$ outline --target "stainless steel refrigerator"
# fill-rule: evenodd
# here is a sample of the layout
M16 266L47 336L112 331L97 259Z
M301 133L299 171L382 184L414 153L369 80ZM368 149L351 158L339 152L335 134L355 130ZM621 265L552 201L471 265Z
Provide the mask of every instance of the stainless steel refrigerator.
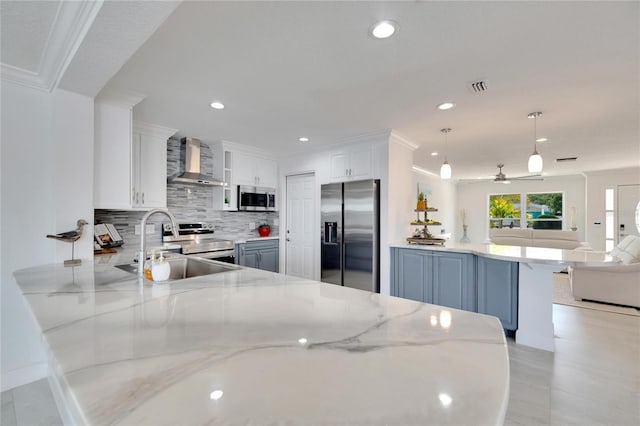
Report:
M379 293L379 244L380 225L379 212L379 180L365 180L321 185L321 281Z

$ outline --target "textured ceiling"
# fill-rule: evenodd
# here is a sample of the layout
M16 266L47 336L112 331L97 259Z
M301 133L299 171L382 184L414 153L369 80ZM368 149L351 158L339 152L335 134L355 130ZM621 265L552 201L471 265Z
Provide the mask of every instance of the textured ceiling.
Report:
M43 54L61 2L57 1L8 1L4 0L0 2L1 20L0 24L1 48L1 62L34 73L39 72Z

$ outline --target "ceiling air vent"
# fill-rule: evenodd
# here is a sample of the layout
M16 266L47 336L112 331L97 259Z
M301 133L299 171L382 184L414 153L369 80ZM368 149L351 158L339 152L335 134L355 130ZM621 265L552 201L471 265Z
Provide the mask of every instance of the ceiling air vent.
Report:
M561 158L557 158L555 161L559 163L564 162L569 162L576 161L578 157L565 157Z
M488 90L488 85L486 80L479 80L468 83L468 88L471 92L476 93L482 93Z

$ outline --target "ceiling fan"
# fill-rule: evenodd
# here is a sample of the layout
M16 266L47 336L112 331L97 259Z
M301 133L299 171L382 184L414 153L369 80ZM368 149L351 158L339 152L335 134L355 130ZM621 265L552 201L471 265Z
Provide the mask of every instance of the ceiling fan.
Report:
M499 183L508 184L515 180L532 181L540 181L544 180L541 176L541 174L535 174L523 176L513 177L507 178L507 176L503 173L502 169L504 166L504 164L497 164L499 171L493 179L462 179L459 181L463 182L470 183L486 181L491 181Z

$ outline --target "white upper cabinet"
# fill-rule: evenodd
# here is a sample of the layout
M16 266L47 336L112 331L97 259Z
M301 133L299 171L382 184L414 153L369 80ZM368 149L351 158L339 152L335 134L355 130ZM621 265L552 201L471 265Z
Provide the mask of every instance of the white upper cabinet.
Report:
M175 130L149 124L134 122L133 127L132 161L133 169L132 190L135 196L133 207L146 209L166 206L167 162L167 139L175 134Z
M330 154L330 179L335 181L354 180L372 178L372 152L370 147L353 147L348 149L344 149Z
M95 142L94 165L94 207L105 209L138 209L143 210L159 207L166 207L166 161L167 139L174 134L176 130L143 123L132 123L132 106L121 103L95 101Z
M277 164L274 160L235 150L232 154L233 168L233 183L236 185L242 185L277 188Z

